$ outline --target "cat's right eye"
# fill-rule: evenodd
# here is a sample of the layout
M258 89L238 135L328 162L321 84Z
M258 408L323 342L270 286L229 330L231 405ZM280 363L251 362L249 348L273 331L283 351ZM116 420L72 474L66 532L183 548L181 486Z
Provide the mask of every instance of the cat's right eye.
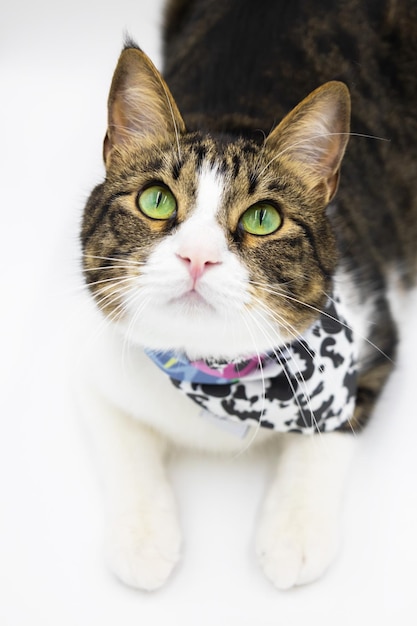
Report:
M144 215L152 219L161 220L166 220L173 216L177 209L177 203L175 197L169 189L163 185L153 185L146 188L138 195L137 202L138 207Z
M244 212L240 220L241 227L248 233L259 236L264 236L274 233L282 225L282 219L278 210L271 204L265 202L261 202L255 204Z

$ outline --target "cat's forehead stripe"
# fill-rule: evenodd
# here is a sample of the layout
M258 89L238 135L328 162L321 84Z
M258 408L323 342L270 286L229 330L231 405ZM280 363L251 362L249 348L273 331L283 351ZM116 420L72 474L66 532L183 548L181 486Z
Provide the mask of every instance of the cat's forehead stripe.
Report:
M215 218L220 208L224 188L223 177L217 168L206 165L202 169L198 179L197 198L195 209L193 213L194 217Z

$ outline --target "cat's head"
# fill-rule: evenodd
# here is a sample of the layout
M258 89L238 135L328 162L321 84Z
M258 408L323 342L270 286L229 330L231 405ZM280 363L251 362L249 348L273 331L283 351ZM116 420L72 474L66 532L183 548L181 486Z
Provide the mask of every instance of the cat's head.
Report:
M167 85L145 54L137 48L127 48L120 57L110 90L108 130L104 144L106 180L93 191L85 210L82 229L84 277L100 309L136 343L155 349L175 349L184 351L191 357L232 357L260 353L293 339L313 322L325 301L337 260L335 243L325 209L337 190L340 166L349 134L349 96L347 88L340 82L327 83L308 96L259 144L237 136L189 133Z

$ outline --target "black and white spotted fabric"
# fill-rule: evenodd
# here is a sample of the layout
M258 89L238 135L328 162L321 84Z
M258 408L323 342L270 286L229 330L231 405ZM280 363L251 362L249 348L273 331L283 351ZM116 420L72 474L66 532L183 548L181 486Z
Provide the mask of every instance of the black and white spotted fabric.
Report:
M343 426L352 416L355 404L357 377L357 355L345 308L338 297L334 296L328 303L318 320L297 340L283 347L274 349L266 355L231 364L211 361L190 362L184 355L147 351L157 365L170 376L173 383L179 390L211 414L221 420L239 421L252 426L257 425L282 432L312 433L334 431Z

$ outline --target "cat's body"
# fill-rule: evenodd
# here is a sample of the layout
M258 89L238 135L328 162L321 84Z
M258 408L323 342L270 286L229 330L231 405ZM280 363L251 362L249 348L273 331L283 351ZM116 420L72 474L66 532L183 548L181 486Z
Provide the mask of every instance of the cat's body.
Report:
M113 82L109 102L109 127L104 149L107 180L93 191L85 211L82 232L85 278L99 307L87 304L79 384L81 401L92 430L107 489L110 520L109 553L116 573L133 587L154 588L163 583L178 559L180 538L172 492L165 476L164 455L169 444L234 453L274 438L281 444L277 474L266 501L257 539L259 558L268 577L281 589L315 579L326 569L337 547L339 502L354 440L351 433L365 423L392 367L397 335L387 300L387 281L394 272L406 286L414 281L416 259L417 207L414 176L417 167L416 70L416 3L369 3L366 10L356 1L310 9L303 2L181 2L168 5L165 50L166 79L174 97L144 54L131 45L122 55ZM319 447L305 435L290 433L281 436L252 422L243 439L198 416L207 388L193 386L194 401L181 392L166 373L159 370L142 348L166 352L173 359L179 353L202 363L256 357L264 391L252 403L262 421L262 398L278 389L264 374L267 353L281 367L284 347L308 335L331 297L347 312L338 329L352 332L352 354L349 358L357 382L355 412L343 418L331 407L332 389L322 403L332 421L321 427L306 391L307 375L297 357L291 356L294 372L286 387L298 397L295 407L301 430L310 417L310 429L343 431L326 433ZM276 128L276 124L311 90L336 79L345 81L353 93L352 133L380 136L381 140L352 136L343 166L339 192L330 207L339 183L339 171L349 132L349 95L342 83L333 81L315 91ZM225 413L252 388L247 381L222 403ZM319 347L322 356L339 365L332 336L329 350ZM320 389L325 382L326 364L320 366Z

